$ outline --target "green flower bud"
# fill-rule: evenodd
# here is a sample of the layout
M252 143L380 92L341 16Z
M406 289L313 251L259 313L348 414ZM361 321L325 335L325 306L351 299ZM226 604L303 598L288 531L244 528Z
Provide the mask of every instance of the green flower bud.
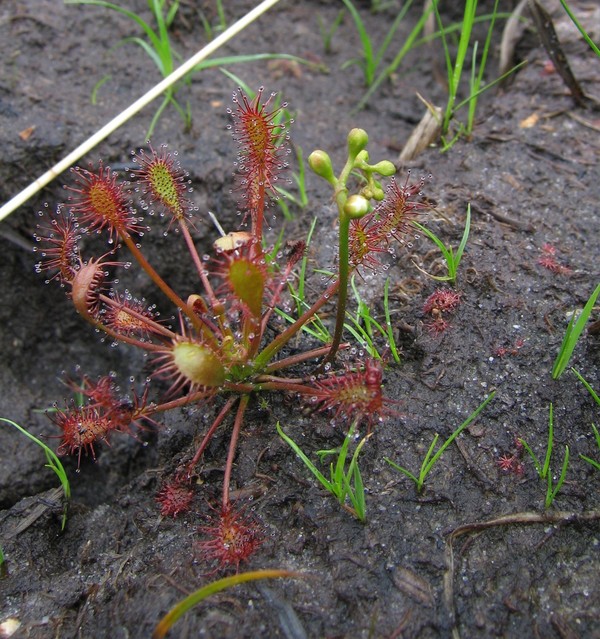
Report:
M396 169L393 163L386 160L384 160L379 162L371 167L373 171L383 176L389 177L396 173Z
M372 198L377 201L381 201L385 198L385 193L383 189L379 183L375 182L373 186L373 191Z
M370 167L368 163L369 155L367 151L363 150L356 156L353 167L367 173L370 171Z
M369 154L367 150L363 149L364 150L360 151L356 157L356 162L359 163L363 163L368 166L369 158Z
M369 201L361 195L354 194L349 196L344 205L344 213L353 219L361 218L369 212Z
M373 199L374 195L373 194L373 190L370 185L366 185L361 189L360 194L361 195L368 200Z
M327 153L321 150L315 150L308 156L308 163L313 172L326 180L335 186L336 180L333 171L331 160Z
M367 146L368 142L368 134L363 129L355 128L350 131L347 138L349 153L350 158L356 158L357 155Z

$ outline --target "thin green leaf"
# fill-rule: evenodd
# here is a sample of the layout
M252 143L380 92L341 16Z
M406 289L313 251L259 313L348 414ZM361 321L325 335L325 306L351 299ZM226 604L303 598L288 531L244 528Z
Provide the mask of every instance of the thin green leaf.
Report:
M433 466L441 456L446 449L466 427L472 423L487 405L494 397L497 391L492 391L484 401L480 405L448 438L427 464L425 476L427 475Z
M477 94L480 88L487 62L487 59L492 37L493 29L497 15L498 4L499 0L495 0L493 9L492 18L488 28L482 56L479 65L479 70L476 77L471 83L471 93ZM467 133L471 133L473 129L477 100L475 99L469 102L469 111L467 125L466 129ZM473 74L475 73L476 65L476 53L477 43L475 41L473 55Z
M303 325L302 330L307 334L315 338L324 343L331 341L330 333L321 324L314 322ZM291 324L292 324L297 320L291 316L275 306L274 310L276 314L283 318ZM312 325L317 326L316 330L310 327Z
M354 490L352 494L352 503L360 520L364 521L366 517L366 503L364 485L358 465L356 465L353 470Z
M411 32L391 64L387 66L381 74L373 81L368 89L352 112L356 112L364 108L372 95L380 86L387 79L394 73L408 52L415 47L415 42L418 35L422 31L432 9L431 6L427 11L423 12L417 23Z
M600 48L593 42L591 38L582 26L574 14L565 0L560 0L563 7L585 40L596 55L600 57Z
M166 71L165 76L169 74L173 71L173 57L166 23L164 18L161 4L157 0L153 0L153 12L158 28L158 37L156 47L156 49L160 56Z
M132 36L123 39L119 44L120 47L124 44L133 43L140 47L154 63L163 77L166 77L169 73L162 57L158 49L154 48L152 44L149 43L141 38L136 36Z
M303 58L288 54L262 53L260 54L254 54L227 56L205 60L194 67L191 72L193 72L208 68L221 67L225 67L233 64L274 60L282 60L293 61L315 69L318 65ZM232 79L237 77L225 68L220 71ZM246 92L245 85L240 83L239 78L235 80L237 85L241 87ZM254 92L248 90L248 97L251 98Z
M405 468L400 466L387 457L383 459L394 468L403 474L410 479L417 485L419 485L419 479L408 470Z
M337 488L336 492L340 504L344 503L346 492L344 485L345 469L346 462L349 445L351 439L352 427L347 434L342 445L337 459L335 465L331 464L331 474L333 486Z
M390 278L387 278L384 286L384 309L386 325L386 332L388 339L388 343L394 360L398 365L400 362L400 357L395 340L391 320L391 315L389 305L389 288Z
M562 467L560 476L554 489L552 489L552 480L551 473L548 474L548 488L546 496L545 504L546 508L550 507L563 484L565 480L569 461L569 447L565 445L565 455Z
M176 0L170 7L166 17L165 22L168 29L171 26L174 20L178 10L180 4L178 0Z
M454 274L455 276L461 261L468 239L470 230L471 220L471 206L468 202L465 227L461 241L454 257Z
M412 0L408 0L408 2L404 3L401 9L396 16L381 45L378 50L374 60L374 64L373 73L378 68L397 30L409 9L412 3Z
M466 104L477 98L482 94L521 68L528 64L528 60L523 60L497 78L477 90L476 92L471 94L466 98L457 104L454 108L455 113Z
M568 364L578 340L593 309L597 299L600 294L600 284L598 284L580 314L574 313L568 325L567 330L552 370L552 378L557 379L561 376Z
M439 435L436 433L430 446L422 461L421 466L419 472L419 477L417 483L417 492L421 492L426 478L431 470L435 461L435 456L431 462L432 454L435 448L439 438Z
M288 577L299 577L303 575L294 571L271 569L273 570L260 570L241 573L220 579L204 586L191 594L178 603L164 616L156 627L152 635L152 639L163 639L174 624L179 619L188 611L208 597L216 593L226 589L240 584L258 580Z
M153 29L141 18L134 12L113 3L102 0L65 0L65 4L80 4L100 6L114 10L128 17L141 27L156 48L158 49L160 45L159 39Z
M168 105L171 101L171 97L168 93L164 98L159 107L155 113L150 123L148 130L146 134L146 139L151 139L155 127L158 121L164 110Z
M417 222L413 220L412 224L421 231L438 246L444 257L448 262L448 257L453 258L452 249L448 249L441 239L436 235L431 230Z
M364 516L360 518L363 519L366 511L364 488L364 484L362 478L359 468L358 462L358 458L365 444L370 437L370 435L366 435L359 443L356 448L352 457L347 476L348 482L352 476L353 480L353 491L349 492L352 497L352 501L356 508L358 503L357 512L362 512Z
M587 462L589 464L593 466L596 470L600 471L600 463L584 455L580 454L580 458Z
M541 479L542 475L542 467L535 454L529 445L524 439L520 438L519 441L521 443L532 460L536 469L536 471Z
M600 449L600 433L599 431L594 424L592 424L592 428L594 433L596 442L599 449Z
M106 82L113 77L109 74L103 76L93 87L90 100L92 105L97 105L97 95L99 90Z
M362 65L365 78L365 82L366 86L370 86L373 80L374 70L374 64L373 51L370 39L364 24L356 8L350 0L343 0L344 4L349 10L355 24L362 46L363 60Z
M334 492L332 484L325 477L314 465L295 442L288 436L284 433L280 426L279 422L276 423L276 428L280 436L292 449L296 454L304 463L311 472L326 489L331 492Z
M347 331L351 333L360 346L368 351L370 357L374 357L376 359L382 359L374 346L371 338L355 319L355 318L349 316L349 320L356 326L351 325L346 322L344 326Z
M551 454L552 456L553 444L554 427L553 420L553 404L550 402L549 409L548 441L544 464L542 471L541 478L544 479L549 474L550 464Z
M578 378L584 385L596 403L600 406L600 398L591 386L583 376L575 369L571 366L571 370Z
M45 454L47 462L46 467L50 468L59 478L65 499L62 522L61 528L63 531L66 524L67 506L71 496L70 484L64 467L59 459L52 449L49 448L46 444L30 433L24 428L15 422L6 418L0 417L0 421L4 422L9 424L18 430L32 441L42 448Z

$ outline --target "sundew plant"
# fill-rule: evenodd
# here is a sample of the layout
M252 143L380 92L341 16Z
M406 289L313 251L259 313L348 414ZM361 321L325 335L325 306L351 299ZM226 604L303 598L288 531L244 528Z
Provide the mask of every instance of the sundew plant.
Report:
M59 454L95 456L97 444L108 441L115 431L135 435L138 429L157 425L162 412L192 404L215 416L197 447L164 484L158 498L163 516L172 516L189 509L198 464L217 429L231 429L220 503L210 521L201 529L206 539L200 546L203 556L219 565L237 567L259 544L257 526L231 501L230 488L237 444L249 404L269 393L284 392L316 411L329 412L333 420L372 431L379 421L392 413L392 402L383 396L383 364L348 348L341 366L336 353L345 348L342 338L349 276L381 267L380 257L411 230L410 224L425 206L420 200L421 184L398 183L391 176L396 171L389 160L370 164L367 132L353 128L347 136L347 161L337 177L327 152L318 149L307 160L313 171L331 185L338 211L339 241L335 272L323 284L323 291L285 325L276 312L288 294L288 285L305 253L305 243L299 239L268 246L265 218L286 164L288 130L276 117L285 106L272 107L274 93L265 99L262 87L252 100L240 89L234 94L230 129L239 148L236 162L241 228L216 238L211 256L199 253L195 240L195 218L201 214L191 200L188 175L167 147L150 147L133 154L134 169L123 178L103 163L73 170L66 203L42 212L35 240L40 260L37 269L65 288L77 312L111 343L127 345L147 353L143 388L124 398L111 376L69 382L87 401L47 413L60 431ZM185 291L176 291L152 264L145 249L150 214L154 225L193 266L197 277ZM162 320L156 308L115 284L120 270L140 267L162 294L172 320ZM331 343L302 349L303 339L290 343L328 304L336 307ZM102 255L84 255L84 239L91 234L105 238L108 244ZM384 189L380 177L392 178ZM362 178L351 191L357 172Z

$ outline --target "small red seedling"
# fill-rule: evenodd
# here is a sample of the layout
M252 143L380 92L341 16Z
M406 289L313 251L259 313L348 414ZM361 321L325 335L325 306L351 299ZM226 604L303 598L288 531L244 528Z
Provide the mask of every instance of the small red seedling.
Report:
M423 307L423 312L432 317L424 323L427 329L432 335L437 335L445 331L449 328L450 324L443 315L454 312L461 302L461 293L445 287L435 290L427 299Z
M519 354L520 350L525 344L525 340L520 338L515 341L513 346L509 347L499 346L494 349L494 355L499 358L502 358L508 355L515 356Z
M511 472L520 477L524 475L525 469L522 459L524 451L524 447L519 438L515 438L515 452L511 455L504 455L497 460L497 463L501 470L507 472Z
M262 542L263 538L260 528L255 521L241 512L236 510L230 505L211 517L211 524L199 527L199 532L206 538L196 543L196 548L200 557L208 563L217 563L214 573L221 568L235 567L236 571L241 563L254 553Z
M194 492L185 481L178 479L174 479L164 484L157 495L156 500L161 505L161 515L164 517L175 517L181 513L187 512L190 508L194 497Z
M537 262L539 265L556 274L569 274L573 271L567 266L562 264L557 260L556 255L557 252L556 247L546 242L541 249L542 255L538 258Z

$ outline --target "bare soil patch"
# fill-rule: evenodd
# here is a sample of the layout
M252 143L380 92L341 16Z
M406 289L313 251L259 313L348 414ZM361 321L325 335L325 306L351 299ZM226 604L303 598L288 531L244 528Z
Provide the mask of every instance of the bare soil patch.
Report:
M401 402L401 415L381 423L363 451L361 465L367 492L367 523L357 522L318 486L274 430L278 419L307 452L338 446L345 434L323 415L302 412L293 398L273 396L267 408L253 405L239 445L233 487L252 495L251 510L265 530L265 541L244 569L280 567L307 573L309 578L243 586L216 596L181 619L173 637L289 638L450 637L454 630L464 637L600 637L599 534L598 523L600 474L579 456L600 457L590 424L600 424L598 406L571 372L554 382L549 374L572 311L583 306L597 284L600 188L598 111L577 108L557 73L548 72L546 53L527 32L518 50L529 62L505 88L483 95L474 134L445 153L431 147L410 166L413 176L432 175L424 190L436 209L424 222L449 244L458 246L470 202L473 216L471 234L457 280L462 300L446 331L434 336L427 330L423 304L437 286L413 265L440 274L441 264L432 244L422 236L400 251L389 271L395 336L402 348L402 364L387 366L385 395ZM193 552L199 529L220 489L229 431L219 432L206 452L193 509L176 519L161 519L155 498L162 479L194 448L218 407L179 410L167 415L159 430L141 433L144 443L123 436L100 448L97 461L64 459L74 489L66 531L60 532L61 505L40 449L7 426L0 427L0 541L9 575L0 580L0 622L15 617L22 624L13 637L149 638L159 618L186 593L213 579ZM110 48L132 32L129 21L107 10L36 0L3 0L0 9L0 140L0 201L6 201L157 81L155 67L132 45ZM283 2L229 45L227 53L284 52L322 62L330 71L268 63L231 67L248 85L281 92L295 114L291 140L307 154L317 147L328 151L338 166L348 130L356 125L369 131L371 158L395 158L424 110L417 93L443 104L444 88L435 80L443 62L436 47L416 49L361 113L352 111L364 90L358 67L340 68L359 51L358 37L348 16L333 39L333 52L324 54L316 17L331 25L339 10L338 3ZM144 363L135 352L107 345L77 316L68 299L36 273L31 239L39 209L65 199L58 181L0 225L0 360L0 412L51 443L58 432L39 410L67 397L62 375L74 376L76 364L91 377L115 371L126 387L130 375L142 375ZM167 109L153 136L153 144L168 143L189 171L199 212L214 211L222 223L235 224L235 202L230 192L235 153L226 111L234 85L217 69L199 72L180 95L192 105L193 126L186 132L175 110ZM503 471L497 461L515 452L515 438L523 436L541 458L546 452L549 403L554 406L555 448L551 471L557 476L566 444L572 454L566 480L551 509L544 510L545 486L526 457L522 476ZM385 456L416 470L436 433L445 439L495 388L498 394L478 420L450 447L433 470L422 493L384 461ZM121 166L144 141L152 106L83 159ZM572 68L587 93L600 96L600 64L563 16L556 21ZM315 214L324 242L334 222L325 187L308 177L309 204L286 228L292 238L304 235ZM174 46L186 59L205 39L194 3L184 3L173 30ZM599 336L585 332L571 362L600 392ZM179 247L160 235L146 244L167 280L186 278ZM385 36L393 10L371 15L361 6L375 43ZM452 536L457 527L522 513L524 517ZM311 266L327 267L334 259L325 242L315 245ZM241 16L252 2L225 2L229 21ZM214 232L208 220L198 222L198 240L210 245ZM99 90L96 105L89 100L95 84L105 73L112 76ZM550 269L539 261L550 253L562 268ZM133 282L151 302L155 294L143 281ZM144 0L132 0L132 7L148 18ZM381 297L373 297L372 313L382 317ZM410 11L404 35L419 17Z

